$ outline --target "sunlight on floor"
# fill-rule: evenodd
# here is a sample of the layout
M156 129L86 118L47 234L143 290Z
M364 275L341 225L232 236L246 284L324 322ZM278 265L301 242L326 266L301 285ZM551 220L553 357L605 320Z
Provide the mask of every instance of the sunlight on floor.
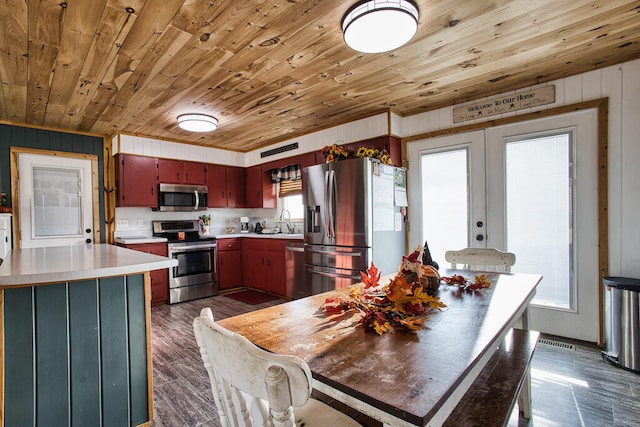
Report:
M543 381L553 383L560 385L573 385L582 387L589 388L588 382L571 377L569 377L550 372L533 368L531 369L532 377L532 382L539 381Z

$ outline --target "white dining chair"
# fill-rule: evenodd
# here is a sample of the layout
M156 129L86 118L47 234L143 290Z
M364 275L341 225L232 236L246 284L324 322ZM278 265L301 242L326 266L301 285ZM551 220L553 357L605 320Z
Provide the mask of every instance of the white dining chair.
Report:
M467 248L460 250L450 250L445 252L445 260L450 263L452 270L460 267L457 266L461 264L460 268L480 271L511 272L511 267L515 264L516 260L515 254L498 250L493 248Z
M220 421L223 427L250 426L267 426L281 427L304 426L361 426L355 420L333 408L311 397L312 385L311 371L305 361L295 356L270 353L259 348L244 337L221 326L214 321L212 311L205 307L193 323L194 332L205 367L208 373Z

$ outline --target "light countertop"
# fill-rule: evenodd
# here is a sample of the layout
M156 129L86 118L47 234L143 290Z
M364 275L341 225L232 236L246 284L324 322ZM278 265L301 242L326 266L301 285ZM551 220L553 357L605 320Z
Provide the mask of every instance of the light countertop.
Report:
M0 287L5 287L82 280L103 277L125 275L172 267L177 265L177 260L173 259L106 244L82 245L44 248L16 249L9 252L0 267Z
M219 234L215 234L216 239L233 238L245 237L254 238L282 239L295 239L302 240L305 236L302 234L289 234L283 233L269 234L247 233L241 233L225 234L221 233Z
M125 236L121 237L118 237L114 239L116 243L125 244L133 244L154 243L164 243L168 242L166 238L158 237L134 236Z

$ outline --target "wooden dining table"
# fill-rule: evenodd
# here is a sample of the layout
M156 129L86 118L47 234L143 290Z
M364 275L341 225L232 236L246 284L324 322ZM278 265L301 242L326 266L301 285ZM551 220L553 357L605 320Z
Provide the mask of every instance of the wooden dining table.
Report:
M464 270L442 270L442 276L461 275L473 281L476 275L483 274L490 283L489 287L470 292L453 285L441 284L437 296L448 306L442 310L432 310L426 315L423 327L417 331L398 329L379 335L363 327L359 322L361 315L352 309L343 314L328 315L320 308L327 298L335 297L348 298L350 288L339 289L221 320L219 324L244 336L258 346L271 352L298 356L307 362L312 372L315 389L389 426L440 426L455 408L512 327L528 328L527 310L541 276L534 274L479 272Z

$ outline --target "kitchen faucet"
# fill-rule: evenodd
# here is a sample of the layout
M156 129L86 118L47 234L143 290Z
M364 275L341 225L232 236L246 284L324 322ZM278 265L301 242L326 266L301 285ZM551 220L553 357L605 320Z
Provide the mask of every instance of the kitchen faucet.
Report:
M295 230L295 226L291 226L291 217L290 213L288 209L282 209L280 214L279 221L279 222L283 222L283 218L285 211L287 214L287 221L286 223L288 231L290 234L294 234Z

